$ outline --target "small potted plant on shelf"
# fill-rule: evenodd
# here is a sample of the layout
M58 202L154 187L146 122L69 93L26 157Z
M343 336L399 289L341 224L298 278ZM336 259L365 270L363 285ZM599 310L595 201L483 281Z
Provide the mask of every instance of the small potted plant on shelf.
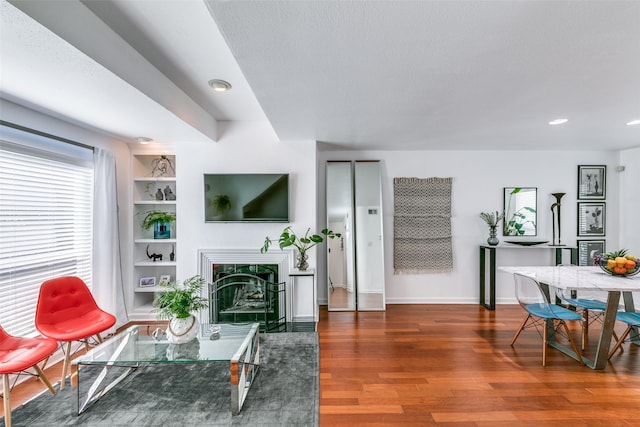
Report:
M176 214L172 212L154 210L152 211L143 212L139 214L144 216L141 225L144 230L154 229L154 239L165 239L170 238L170 224L176 220Z
M155 308L151 311L157 314L158 319L168 319L169 321L166 333L170 343L179 344L186 343L197 337L199 324L198 320L194 313L200 310L208 307L208 300L201 296L201 290L206 281L199 275L195 275L185 280L181 286L178 282L173 282L161 285L163 289L157 293L154 302Z
M307 251L318 244L324 242L324 237L334 239L332 238L341 237L341 233L334 233L333 231L326 229L321 230L320 234L315 234L309 235L310 231L309 227L304 236L300 237L295 234L290 226L286 226L282 232L278 240L278 243L281 250L287 247L295 247L298 251L296 266L299 270L304 271L308 268L307 258L308 260ZM266 253L273 242L267 235L260 251L262 253Z

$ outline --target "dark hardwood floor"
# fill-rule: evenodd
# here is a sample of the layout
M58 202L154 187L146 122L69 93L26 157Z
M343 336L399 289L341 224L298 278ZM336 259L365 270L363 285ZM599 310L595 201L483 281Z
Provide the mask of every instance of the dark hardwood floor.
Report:
M640 347L624 344L624 352L615 355L604 371L593 371L552 348L548 348L546 368L542 366L542 340L534 330L524 330L513 347L509 345L515 331L524 317L524 311L517 305L501 305L493 312L475 305L387 305L387 312L327 312L326 307L321 309L318 329L320 342L320 426L390 425L443 426L640 426ZM598 324L591 326L585 354L592 356L597 346ZM580 332L577 324L573 329L576 340ZM616 330L622 332L625 326L618 324Z
M387 305L387 312L327 312L326 307L321 308L318 328L320 343L320 426L481 426L485 427L518 426L640 426L640 347L624 344L624 352L615 355L604 371L594 371L549 347L546 368L541 365L541 338L532 330L524 330L513 348L508 344L523 317L524 311L517 305L499 305L494 313L474 305ZM12 407L16 406L46 388L33 378L12 391ZM592 356L597 342L598 326L593 325L585 353ZM52 366L47 372L53 383L59 379L59 366ZM576 325L573 337L579 338L579 330ZM623 325L617 324L617 331L622 333Z

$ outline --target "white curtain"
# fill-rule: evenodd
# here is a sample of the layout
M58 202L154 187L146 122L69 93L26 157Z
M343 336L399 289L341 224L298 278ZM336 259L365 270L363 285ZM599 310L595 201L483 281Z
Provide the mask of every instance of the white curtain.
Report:
M94 152L94 187L93 250L94 254L93 277L93 294L99 307L117 317L115 328L129 322L124 301L120 254L115 158L110 151L95 147Z

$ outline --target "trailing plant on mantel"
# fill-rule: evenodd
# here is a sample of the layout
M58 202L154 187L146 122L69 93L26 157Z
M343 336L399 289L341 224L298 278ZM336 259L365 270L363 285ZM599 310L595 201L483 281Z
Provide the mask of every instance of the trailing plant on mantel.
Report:
M281 251L285 248L293 246L297 249L300 255L296 267L301 270L305 270L309 266L306 262L306 252L313 247L324 241L324 237L334 239L332 238L341 237L341 233L335 233L328 229L321 230L320 234L313 234L309 235L310 231L309 227L304 236L301 237L296 235L291 226L286 226L277 240ZM272 240L267 236L260 251L262 254L266 253L272 244Z

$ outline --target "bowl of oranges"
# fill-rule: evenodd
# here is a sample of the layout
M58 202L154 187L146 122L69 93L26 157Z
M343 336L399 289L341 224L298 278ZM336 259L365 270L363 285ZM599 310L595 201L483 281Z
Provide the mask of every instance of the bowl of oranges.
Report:
M628 255L626 248L618 251L605 253L594 259L597 265L606 273L611 275L624 277L636 275L640 272L640 262L636 256Z

